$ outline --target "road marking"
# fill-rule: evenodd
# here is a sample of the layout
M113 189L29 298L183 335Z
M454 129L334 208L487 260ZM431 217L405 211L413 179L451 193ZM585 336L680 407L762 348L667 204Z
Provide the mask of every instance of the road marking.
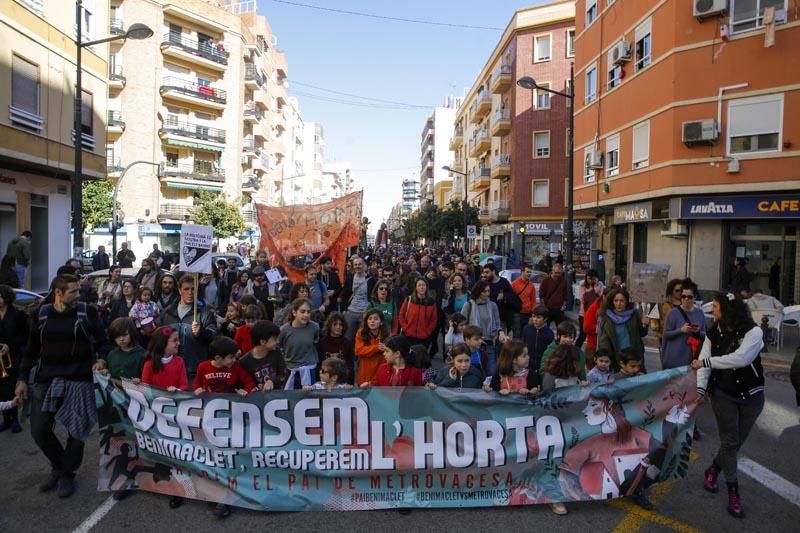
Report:
M764 433L775 439L780 439L785 428L796 426L798 419L798 414L797 410L788 408L778 402L767 399L763 410L756 422L756 427Z
M738 460L738 469L742 472L763 485L796 506L800 508L800 487L794 484L777 474L746 457L740 457Z
M72 532L75 533L87 533L104 518L104 517L114 506L118 502L112 497L110 497L100 505L89 517Z

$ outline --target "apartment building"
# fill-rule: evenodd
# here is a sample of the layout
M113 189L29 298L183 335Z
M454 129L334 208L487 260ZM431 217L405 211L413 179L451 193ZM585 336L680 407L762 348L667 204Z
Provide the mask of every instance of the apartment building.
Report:
M27 229L33 233L32 258L27 285L35 290L46 290L57 269L71 254L71 180L74 170L74 112L76 74L75 17L75 2L45 2L41 0L0 0L0 109L0 178L0 250L4 251L10 239ZM108 45L102 44L84 48L82 54L81 134L83 179L105 178L105 161L108 55ZM89 41L108 36L108 3L84 1L82 40Z
M451 146L455 153L452 167L457 173L455 184L466 182L467 201L478 207L482 229L478 241L474 245L506 251L513 248L529 262L536 263L561 246L563 220L566 212L565 191L568 164L567 139L569 108L564 98L539 90L533 92L518 86L515 81L526 76L534 78L539 86L562 92L566 89L574 50L574 2L556 1L516 11L457 112Z
M778 296L786 304L800 301L798 238L800 227L800 151L795 143L800 137L800 124L790 118L800 116L800 57L800 19L793 3L782 0L645 1L577 0L576 30L575 205L579 212L592 214L598 220L598 248L606 250L606 273L627 275L633 262L670 263L670 277L689 276L705 290L727 289L734 258L743 256L755 278L751 285L768 291L769 268L782 258Z
M435 202L434 193L435 185L443 181L452 182L448 172L443 170L443 166L452 165L454 154L449 145L453 134L455 115L458 108L462 102L463 98L450 95L445 98L443 105L435 107L431 115L427 118L421 134L420 177L420 191L423 202ZM441 207L446 207L442 203L436 203Z

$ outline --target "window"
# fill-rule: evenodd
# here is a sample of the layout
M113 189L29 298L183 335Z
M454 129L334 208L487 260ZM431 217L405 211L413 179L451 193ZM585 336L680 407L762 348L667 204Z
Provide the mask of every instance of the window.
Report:
M542 131L538 132L534 132L534 159L543 158L548 158L550 154L550 131Z
M586 79L585 102L587 104L593 101L597 98L597 64L593 64L586 70Z
M81 129L81 133L85 135L93 136L93 95L86 91L82 91Z
M729 2L730 8L733 33L747 31L761 27L763 23L764 10L768 7L773 7L776 9L787 9L787 4L786 0L732 0Z
M545 207L549 206L549 180L532 180L532 207Z
M574 57L575 53L575 29L571 29L566 32L566 57Z
M616 87L621 83L623 72L622 65L615 65L613 61L613 53L614 49L612 48L607 55L607 63L608 67L607 80L607 90L610 90Z
M177 167L179 163L179 154L176 152L167 152L166 155L166 165L169 167Z
M619 135L617 134L607 138L606 142L605 163L605 172L607 177L617 176L619 169Z
M595 181L595 177L594 164L596 160L596 151L593 145L584 149L584 183L590 183Z
M649 165L649 121L644 122L633 126L633 150L632 167L634 170L646 167Z
M535 52L534 57L534 63L538 62L549 61L551 58L551 34L536 36L535 39L535 44L534 48Z
M783 110L783 94L778 94L731 100L728 105L728 154L734 154L771 151L779 151L781 144L781 137Z
M94 39L94 18L93 14L95 10L94 0L85 0L82 4L81 37L83 41L90 41ZM76 32L77 28L76 26L72 32Z
M21 0L21 3L27 7L31 10L40 15L43 15L43 6L44 0Z
M34 115L39 116L39 92L40 88L39 79L39 66L15 55L12 58L12 99L11 106L17 109Z
M565 80L564 91L564 93L569 95L573 94L573 89L571 84L571 80L567 79L569 80ZM569 108L570 106L570 98L565 98L565 107Z
M635 66L634 71L638 71L648 66L651 61L651 19L648 19L638 27L635 29Z
M570 142L570 129L566 127L565 134L565 153L566 157L570 156L571 147Z
M550 98L551 94L544 90L540 90L535 88L536 106L537 109L550 109ZM537 83L538 86L546 89L550 89L550 82L543 82L541 83Z
M597 4L597 0L586 0L585 17L585 25L588 26L597 18L598 13Z
M569 182L569 178L565 178L564 183L564 207L568 207L568 200Z

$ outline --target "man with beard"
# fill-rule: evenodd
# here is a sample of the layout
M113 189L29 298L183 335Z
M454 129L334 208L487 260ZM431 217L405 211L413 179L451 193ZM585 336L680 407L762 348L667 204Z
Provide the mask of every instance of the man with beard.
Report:
M319 273L319 278L327 287L330 304L329 311L337 311L341 308L339 300L342 290L342 285L337 271L331 258L327 256L323 256L319 262L321 269Z
M513 326L514 316L520 309L520 300L507 279L500 277L497 273L497 267L492 263L487 262L483 268L481 277L489 284L490 290L490 300L497 304L501 320L507 330Z
M173 274L169 273L165 273L161 278L160 283L156 292L155 300L160 309L163 310L170 306L178 299L178 295L176 291L176 280Z

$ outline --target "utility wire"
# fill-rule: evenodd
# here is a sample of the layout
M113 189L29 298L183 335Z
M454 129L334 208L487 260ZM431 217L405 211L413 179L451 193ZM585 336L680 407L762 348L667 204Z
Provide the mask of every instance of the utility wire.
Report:
M297 91L292 91L292 94L309 98L328 102L367 108L380 109L403 110L410 111L418 108L404 105L384 104L361 101L349 100L335 97ZM423 109L429 109L434 106L427 106ZM419 108L422 109L421 105Z
M300 82L289 78L289 83L311 88L339 95L377 102L402 106L412 108L429 109L436 106L428 106L394 101L362 96L350 93L342 92L337 91L318 86Z
M284 0L272 0L273 2L300 7L356 16L399 22L414 23L419 24L469 29L475 29L497 31L502 31L504 28L469 25L411 19L397 17L385 16L367 13L344 10L331 8Z

